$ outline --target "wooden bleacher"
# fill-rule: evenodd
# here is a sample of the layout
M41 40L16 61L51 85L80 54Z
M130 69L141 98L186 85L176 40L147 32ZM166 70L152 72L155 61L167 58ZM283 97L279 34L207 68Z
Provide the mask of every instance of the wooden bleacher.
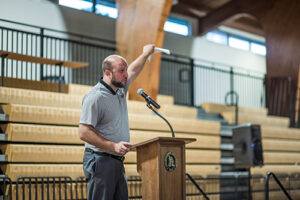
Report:
M4 79L5 85L5 87L12 88L21 89L34 90L43 91L54 92L58 92L59 84L54 82L40 81L30 80L14 78L5 77ZM62 89L61 93L68 93L68 88L70 87L66 84L63 84L61 85Z
M81 108L82 100L83 96L67 94L53 92L45 91L37 91L33 90L23 89L4 87L0 87L0 102L3 104L12 104L31 105L36 106L34 105L42 106L53 107L72 108L79 109Z
M268 126L285 127L289 127L290 123L290 119L286 117L270 116L267 115L267 111L268 112L266 108L244 107L239 107L238 110L238 122L239 124L250 123L259 124ZM223 104L209 103L202 103L200 106L206 111L204 112L211 113L219 114L226 120L227 120L229 125L234 125L235 123L235 106L228 106Z
M0 55L2 58L14 60L40 64L50 65L59 67L59 76L58 91L61 92L62 92L62 86L61 73L62 67L66 67L74 69L85 67L87 67L89 63L75 62L60 60L51 59L39 57L30 56L22 54L20 54L12 52L4 51L0 50ZM5 86L4 67L4 62L2 65L1 84L1 86Z
M59 84L54 82L40 81L22 79L5 77L4 79L5 81L5 87L9 88L22 89L27 89L27 91L35 90L47 92L53 92L51 93L58 92L58 90ZM62 84L62 93L68 94L72 95L83 96L93 87L91 86L75 84Z
M205 102L206 103L201 103L200 107L201 106L207 113L213 113L217 114L228 111L233 112L235 111L235 106L228 106L224 104L211 103ZM237 109L239 109L239 111L247 113L253 113L261 115L267 115L268 111L267 108L263 108L249 107L245 107L241 106Z
M79 139L77 129L81 112L81 106L82 94L67 94L33 90L1 87L0 90L0 106L4 114L8 116L8 121L0 124L3 133L7 135L7 144L1 146L1 152L7 156L7 162L1 165L2 172L8 176L14 181L21 176L70 176L74 181L78 177L83 176L82 164L83 150L84 152L83 142ZM187 145L186 156L186 169L188 173L204 177L211 174L216 175L220 174L221 170L220 163L221 156L220 145L220 122L197 120L195 116L195 110L187 107L166 104L171 111L164 114L173 126L176 137L192 137L197 139L197 141ZM131 134L131 142L136 143L160 136L171 136L168 125L158 117L153 115L143 102L128 101L129 119ZM136 152L131 152L126 156L125 167L127 176L138 176L136 165ZM215 194L211 197L218 199ZM129 188L136 186L129 184ZM179 116L178 112L184 114ZM219 185L218 181L215 185Z
M86 63L78 62L67 61L51 59L39 57L31 56L5 51L0 50L0 56L5 56L6 59L10 59L20 61L22 61L34 63L52 65L58 65L66 67L74 68L80 68L85 67L89 64Z
M294 182L286 178L286 174L292 177L297 177L300 170L300 164L299 166L300 159L299 155L300 149L300 129L272 126L274 127L266 126L261 126L262 143L263 147L264 165L263 167L257 167L251 168L252 175L258 175L265 176L267 172L272 172L279 176L284 175L282 179L279 179L285 188L292 188L288 191L293 199L300 199L299 185L300 186L299 178ZM280 200L285 198L281 191L270 191L270 198L276 200ZM259 187L264 188L265 182L253 182L252 185L253 189L257 189ZM274 183L274 179L270 179L270 190L279 189L278 185ZM257 199L258 200L264 198L264 193L260 192L253 195L253 199Z
M158 104L169 105L174 105L174 103L175 101L173 96L163 95L161 95L161 94L157 96L157 100Z
M261 115L254 113L243 112L239 112L238 115L238 122L239 124L250 123L259 124L268 126L289 127L290 125L290 119L286 117L270 116ZM229 111L225 111L227 112L222 112L221 114L224 119L228 121L228 123L232 125L235 124L235 112Z
M264 177L268 172L272 172L278 175L291 175L296 174L300 172L300 155L299 157L300 149L300 129L293 128L289 128L290 122L288 117L267 116L267 108L261 108L239 107L238 120L239 118L239 124L250 123L261 124L262 147L263 146L264 167L255 167L251 168L251 172L252 176L259 176ZM220 104L208 103L204 103L200 106L208 113L213 113L222 115L228 122L231 125L235 123L235 106L228 106ZM265 182L263 177L260 181L252 180L252 189L255 190L259 189L264 190ZM280 191L272 191L270 194L271 199L284 199L283 193ZM257 193L253 193L253 199L264 199L264 192L259 192ZM294 199L300 199L300 192L291 190L291 194ZM271 179L270 186L271 189L279 189L277 184L275 184ZM285 179L281 180L284 186L289 186L289 180L286 180L286 176ZM298 184L293 184L294 188Z
M260 168L256 167L251 169L251 174L264 175L270 171L279 174L287 174L291 175L300 172L300 159L299 154L300 150L299 145L300 147L300 129L293 128L277 127L261 126L262 143L264 152L263 151L264 161L265 165Z

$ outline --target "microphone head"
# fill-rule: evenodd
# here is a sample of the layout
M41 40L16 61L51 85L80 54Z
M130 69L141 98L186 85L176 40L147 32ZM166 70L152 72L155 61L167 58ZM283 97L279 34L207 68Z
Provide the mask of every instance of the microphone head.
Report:
M140 95L144 92L142 88L141 88L137 90L137 93Z

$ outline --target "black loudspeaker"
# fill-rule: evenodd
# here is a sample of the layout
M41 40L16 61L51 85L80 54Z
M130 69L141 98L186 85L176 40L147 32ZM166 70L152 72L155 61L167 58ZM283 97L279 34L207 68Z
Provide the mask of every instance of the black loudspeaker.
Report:
M235 167L240 168L248 168L254 166L262 166L264 165L263 156L263 151L262 147L261 136L260 125L252 124L244 124L232 129L233 134L232 137L232 142L234 146L233 155L234 153L235 163Z

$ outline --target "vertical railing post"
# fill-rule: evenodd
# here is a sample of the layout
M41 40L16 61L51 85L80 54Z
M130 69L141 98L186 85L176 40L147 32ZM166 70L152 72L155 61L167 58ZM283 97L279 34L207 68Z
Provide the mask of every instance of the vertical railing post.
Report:
M92 11L94 14L96 11L96 0L93 0L93 4Z
M55 65L59 67L59 93L63 92L62 91L62 67L63 63L59 63Z
M251 179L252 179L251 174L250 168L247 169L248 174L247 172L248 176L247 175L248 186L248 199L251 200L252 200L252 194Z
M289 113L289 117L291 122L294 123L295 120L293 119L294 117L293 110L293 106L294 108L296 104L293 104L293 100L292 98L294 95L292 94L291 83L291 77L288 77L287 82L288 80L287 85L288 83L287 87L288 87L287 91L288 89L287 94L288 92L287 98L289 98L288 101L289 101L288 104L289 104L287 110L288 110L287 112ZM295 97L296 96L297 96L296 94L298 93L295 93ZM292 126L291 123L290 126Z
M266 77L265 75L262 81L262 89L263 87L260 101L260 106L263 107L267 106L266 105ZM264 104L265 102L265 106Z
M230 92L232 93L234 90L234 78L233 67L230 67ZM230 97L230 105L233 105L234 99L232 98L234 98L232 94Z
M1 86L4 87L5 85L5 75L4 71L5 67L5 57L9 56L7 55L9 54L3 54L5 55L1 55Z
M190 94L191 102L190 101L191 105L189 106L194 106L194 59L191 58L190 61L190 92L191 90Z
M297 121L296 128L299 128L300 126L300 99L296 97L296 104L298 101L298 116ZM296 89L299 90L296 92L300 92L300 89Z
M41 28L40 31L40 57L43 58L44 56L44 28ZM40 67L40 79L42 82L43 78L43 66L45 65L41 64Z

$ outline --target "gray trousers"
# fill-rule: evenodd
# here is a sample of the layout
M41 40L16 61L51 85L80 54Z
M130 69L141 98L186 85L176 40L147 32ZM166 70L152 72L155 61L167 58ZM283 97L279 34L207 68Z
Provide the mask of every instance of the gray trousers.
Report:
M128 194L127 181L124 168L123 162L114 158L107 156L89 152L85 152L83 160L83 168L85 176L87 180L87 200L128 200Z

